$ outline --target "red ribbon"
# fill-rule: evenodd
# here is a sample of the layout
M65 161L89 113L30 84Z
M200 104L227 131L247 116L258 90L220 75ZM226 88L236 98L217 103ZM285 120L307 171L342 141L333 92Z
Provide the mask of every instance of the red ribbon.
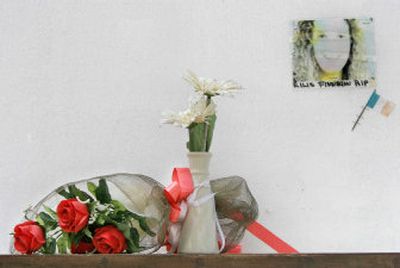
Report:
M193 179L189 168L174 168L172 176L172 183L164 189L164 193L171 207L169 217L170 223L179 223L183 221L187 212L186 198L194 191ZM247 227L247 230L270 247L279 253L288 254L299 253L298 251L282 240L265 227L256 221L255 221ZM238 245L226 253L237 254L241 253L241 246ZM167 239L166 245L168 250L171 246ZM235 215L239 219L241 215Z
M226 252L226 254L241 254L242 250L242 249L241 245L236 245L236 246Z
M265 227L258 222L256 220L246 228L252 234L263 242L268 245L277 252L281 254L295 254L299 253L298 251L282 240ZM236 246L227 251L225 254L242 254L242 249L241 245L236 245Z
M174 223L183 220L184 217L186 213L184 205L182 201L186 200L189 195L194 191L193 179L189 168L174 168L172 176L172 183L164 189L164 193L171 207L169 216L169 220Z
M247 227L247 230L251 233L256 237L268 245L272 248L279 253L284 254L294 254L299 253L298 251L282 240L269 230L265 227L256 221L255 221Z
M170 210L169 219L171 223L168 228L167 237L165 243L168 252L174 253L177 249L182 225L187 213L187 207L186 200L189 196L194 190L194 186L193 182L192 175L189 168L174 168L172 176L172 183L164 189L164 194L167 200L170 205Z

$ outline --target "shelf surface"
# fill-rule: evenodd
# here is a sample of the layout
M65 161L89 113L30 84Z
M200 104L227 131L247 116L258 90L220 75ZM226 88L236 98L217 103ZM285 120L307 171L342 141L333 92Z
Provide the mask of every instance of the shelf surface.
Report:
M367 268L379 268L400 267L400 253L353 253L351 254L299 254L289 255L273 254L263 255L259 254L223 255L96 255L71 255L25 256L0 255L0 268L17 267L25 268L28 267L50 267L73 268L84 267L121 268L146 268L151 267L164 268L199 268L203 267L218 268L235 268L239 267L254 268L262 267L265 268L311 268L315 267L328 268L339 268L347 267L354 268L358 267Z

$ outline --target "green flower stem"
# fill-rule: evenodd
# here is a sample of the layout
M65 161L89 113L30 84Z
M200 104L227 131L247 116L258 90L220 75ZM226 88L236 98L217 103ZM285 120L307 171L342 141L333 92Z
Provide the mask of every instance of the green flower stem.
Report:
M204 133L204 144L203 151L206 152L207 152L207 149L208 145L207 147L208 133L208 124L206 120L205 124ZM206 107L208 107L209 104L210 106L211 101L211 97L210 95L206 95L207 97L206 103Z
M210 148L212 140L213 133L216 119L216 115L214 114L207 117L205 122L198 123L194 122L188 127L189 136L189 140L186 145L188 150L191 152L208 152ZM205 95L206 97L206 106L210 105L212 100L211 101L212 96Z

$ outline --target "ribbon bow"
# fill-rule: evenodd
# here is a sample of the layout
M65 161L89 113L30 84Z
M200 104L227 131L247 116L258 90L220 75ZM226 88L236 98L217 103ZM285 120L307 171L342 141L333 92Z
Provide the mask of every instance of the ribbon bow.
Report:
M183 223L187 214L189 206L198 206L206 202L209 198L213 198L215 194L213 194L196 199L196 194L199 188L208 185L208 181L195 187L193 183L191 172L189 168L174 168L172 176L172 183L164 189L164 193L167 200L171 207L169 217L170 224L168 228L168 234L166 244L168 252L175 253L179 243L179 239ZM289 254L294 253L298 253L298 251L285 242L257 221L254 221L247 226L247 230L259 239L279 253L284 253ZM220 252L225 248L225 240L223 232L217 218L216 219L216 226L221 239L220 242ZM226 253L237 254L241 252L241 245L235 245L237 246L230 250ZM244 215L238 214L231 218L239 220Z
M189 196L194 190L194 187L191 173L189 168L174 168L172 176L172 183L164 189L164 193L171 207L169 217L170 222L175 223L183 221L187 213L187 207L186 200Z
M188 197L192 194L194 190L194 186L193 182L192 175L189 168L174 168L172 176L172 183L164 189L164 193L168 202L171 207L170 209L169 220L171 223L168 229L168 238L166 243L168 252L175 252L177 248L179 242L179 238L183 222L186 216L188 209L187 201Z

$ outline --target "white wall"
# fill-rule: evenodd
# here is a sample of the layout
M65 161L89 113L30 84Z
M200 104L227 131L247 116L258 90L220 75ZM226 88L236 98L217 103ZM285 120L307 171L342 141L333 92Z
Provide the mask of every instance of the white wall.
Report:
M173 166L186 166L185 151L186 131L168 126L159 127L160 114L163 110L184 108L191 92L180 77L188 67L203 76L223 79L234 78L246 86L246 91L233 99L220 99L218 110L219 116L212 150L214 154L212 173L214 177L237 174L246 177L260 208L259 220L301 252L400 251L400 178L399 110L387 120L371 111L356 132L349 131L353 121L371 90L337 89L333 90L293 91L291 87L290 52L290 20L302 18L345 17L373 16L376 21L377 59L379 92L400 105L400 48L400 2L396 0L340 0L228 1L219 0L197 1L193 0L143 1L104 0L100 1L1 0L0 5L0 186L0 252L6 253L12 226L20 221L24 209L61 184L78 179L124 171L149 175L167 184ZM245 252L267 253L272 250L249 235L243 241Z

